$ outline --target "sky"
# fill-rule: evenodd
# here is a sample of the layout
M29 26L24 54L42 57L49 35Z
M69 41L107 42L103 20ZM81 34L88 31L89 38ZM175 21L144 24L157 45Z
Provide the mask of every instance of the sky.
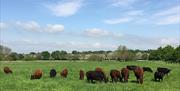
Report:
M0 44L11 48L13 51L21 53L48 51L63 50L69 51L76 50L80 51L95 50L116 50L119 45L124 45L131 49L140 49L144 50L151 49L155 49L161 46L170 45L175 46L180 45L180 0L0 0Z

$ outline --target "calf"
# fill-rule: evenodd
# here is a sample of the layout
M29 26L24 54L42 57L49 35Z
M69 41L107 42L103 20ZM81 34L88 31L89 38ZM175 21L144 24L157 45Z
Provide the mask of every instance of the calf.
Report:
M136 67L134 71L134 73L136 77L138 83L143 84L143 78L144 72L142 68L140 67Z
M62 77L67 78L68 72L67 68L66 70L65 68L60 74Z
M143 67L143 71L145 72L145 71L149 72L153 72L151 68L149 67Z
M122 79L124 82L128 82L129 76L129 72L128 68L122 68L121 71Z
M40 79L42 76L42 70L38 69L33 73L35 74L31 75L31 80L36 79Z
M50 76L51 78L56 76L57 73L55 69L51 69L50 72Z
M11 69L8 67L4 67L4 72L7 74L12 74L13 73Z
M106 84L108 81L108 79L103 72L97 71L90 71L86 72L87 81L90 82L91 80L91 83L95 83L92 81L94 80L101 82L104 81Z
M155 81L160 80L158 81L163 81L164 73L156 71L154 74L154 77Z
M84 72L85 71L81 70L79 72L79 79L82 80L84 79Z
M111 70L110 73L111 79L113 83L114 81L116 82L119 81L117 80L122 81L122 79L120 71L116 70Z
M169 72L170 74L171 69L159 67L158 66L157 71L163 73L164 75L167 74L167 76Z
M127 65L127 67L126 65L127 69L132 70L130 71L136 70L134 69L138 66L132 65Z

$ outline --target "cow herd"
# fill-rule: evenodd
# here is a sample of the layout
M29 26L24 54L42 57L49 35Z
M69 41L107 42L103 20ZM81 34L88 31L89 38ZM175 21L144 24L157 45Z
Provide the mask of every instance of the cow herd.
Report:
M151 72L152 74L153 70L149 67L141 67L134 65L127 65L127 66L123 68L120 70L114 69L110 70L109 74L111 78L111 82L124 82L124 83L128 82L129 77L130 73L130 71L133 71L135 76L137 80L137 83L143 84L144 72ZM79 71L79 79L81 80L85 79L84 78L86 74L87 82L92 83L96 83L93 81L105 82L106 84L109 80L108 76L105 73L102 68L98 67L94 70L91 70L86 72L86 73L82 70ZM162 81L165 75L168 75L170 73L171 69L168 68L158 67L156 72L154 72L154 80L157 81ZM30 80L36 79L40 79L42 77L43 73L41 69L37 69L31 76ZM66 78L67 78L68 74L68 69L64 68L60 73L61 77ZM58 72L54 69L51 69L49 73L50 78L52 78L56 77L57 73ZM14 72L8 67L4 67L4 73L7 74L11 74Z

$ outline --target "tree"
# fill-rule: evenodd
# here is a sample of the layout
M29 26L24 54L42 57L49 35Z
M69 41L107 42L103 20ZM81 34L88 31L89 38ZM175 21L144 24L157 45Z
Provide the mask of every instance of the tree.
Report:
M174 61L176 62L180 62L180 44L175 50L173 55L174 57Z
M60 50L60 60L66 60L67 59L67 55L68 53L67 52L62 50L61 52Z
M47 51L43 51L41 54L41 59L44 60L49 60L50 56L50 53Z
M116 51L117 52L115 52L118 60L124 60L124 62L127 56L127 50L126 46L120 45Z
M75 50L74 51L73 49L72 54L79 54L79 52Z
M162 53L161 53L162 55L162 59L165 59L163 60L168 61L173 60L174 48L172 46L168 45L166 46L162 49Z
M56 60L60 60L60 51L55 51L51 53L51 57Z
M10 59L10 60L14 60L14 61L19 59L19 55L15 52L13 52L9 55Z
M7 47L0 45L0 54L10 54L11 53L11 49Z
M56 51L52 52L51 57L56 60L66 60L67 58L67 52L62 50L63 51Z
M18 54L18 56L19 60L20 60L24 59L24 55L22 54Z
M0 45L0 60L10 60L8 55L11 53L11 49L2 45Z
M164 50L162 49L164 48L160 47L156 50L151 50L149 56L149 60L162 60L163 58L162 50Z
M148 60L149 55L147 54L149 53L143 53L142 56L142 60Z

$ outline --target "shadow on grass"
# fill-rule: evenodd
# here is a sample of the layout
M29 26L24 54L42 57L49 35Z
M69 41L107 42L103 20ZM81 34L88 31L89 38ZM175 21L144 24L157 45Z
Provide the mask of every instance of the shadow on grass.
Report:
M156 82L161 82L163 81L152 79L151 80L151 81Z
M139 82L135 80L133 80L129 82L133 83L137 83Z

